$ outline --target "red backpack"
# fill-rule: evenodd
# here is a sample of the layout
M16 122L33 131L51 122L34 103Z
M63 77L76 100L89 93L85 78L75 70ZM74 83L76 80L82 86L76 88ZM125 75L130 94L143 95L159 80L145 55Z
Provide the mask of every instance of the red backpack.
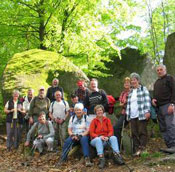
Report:
M113 114L114 110L114 106L116 102L115 98L111 95L107 95L108 103L108 112L109 114Z

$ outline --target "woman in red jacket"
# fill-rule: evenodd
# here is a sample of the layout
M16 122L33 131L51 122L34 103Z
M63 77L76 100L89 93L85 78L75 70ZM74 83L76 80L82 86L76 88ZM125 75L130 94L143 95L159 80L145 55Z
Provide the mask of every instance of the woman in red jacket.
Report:
M114 158L114 162L121 165L125 163L124 162L119 152L119 150L117 138L116 136L113 136L113 128L110 119L104 116L104 107L101 105L97 105L94 109L96 116L96 118L91 121L90 128L91 145L96 148L98 156L99 156L99 168L104 168L105 164L104 151L104 147L109 143L113 151Z

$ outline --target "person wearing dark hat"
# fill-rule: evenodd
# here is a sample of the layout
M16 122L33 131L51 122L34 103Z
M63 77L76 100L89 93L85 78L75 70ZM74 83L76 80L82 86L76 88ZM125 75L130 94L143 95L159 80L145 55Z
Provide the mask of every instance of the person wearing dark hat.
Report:
M33 123L38 121L38 117L41 111L44 111L46 114L48 116L50 104L50 100L45 96L45 89L42 85L39 90L39 92L38 96L35 96L32 100L30 104L29 113L28 111L29 119L29 123L32 124L33 124Z
M88 96L89 90L85 85L85 81L83 80L79 80L78 82L77 80L77 85L78 87L75 91L75 95L79 96L78 97L79 102L83 103L86 96L87 94Z
M48 97L51 102L55 101L55 93L56 91L60 91L62 95L62 98L64 98L64 93L63 88L59 86L59 80L56 78L54 78L52 82L52 86L48 88L46 95L47 99Z
M41 111L38 117L38 122L34 123L34 124L30 130L29 131L27 135L27 139L25 143L25 146L29 146L30 140L31 140L31 136L37 131L37 136L35 140L33 141L33 145L37 148L40 154L44 153L43 152L44 145L46 144L48 148L48 151L53 151L53 145L55 132L51 121L47 121L46 119L46 115L44 111Z

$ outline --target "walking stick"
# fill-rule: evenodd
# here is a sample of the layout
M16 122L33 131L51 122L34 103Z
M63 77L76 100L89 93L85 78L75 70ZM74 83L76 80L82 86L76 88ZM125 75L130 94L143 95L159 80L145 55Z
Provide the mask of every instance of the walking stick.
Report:
M123 165L125 165L129 171L129 172L133 172L134 170L134 169L129 167L126 163L127 162L122 161L124 162ZM113 150L111 145L109 141L106 141L107 144L113 152L117 154L118 153Z
M123 132L125 124L125 119L123 122L122 129L121 136L120 149L120 153L122 151L123 139Z
M70 141L70 143L67 147L63 152L59 161L56 166L62 165L61 164L62 162L66 160L68 154L72 148L72 147L74 143L73 139L71 143Z

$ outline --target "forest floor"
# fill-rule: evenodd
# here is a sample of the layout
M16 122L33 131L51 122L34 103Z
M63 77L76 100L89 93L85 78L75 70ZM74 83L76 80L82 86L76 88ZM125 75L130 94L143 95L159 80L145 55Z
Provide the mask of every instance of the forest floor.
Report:
M94 165L95 166L86 168L83 163L84 163L83 159L78 159L74 157L70 157L67 163L59 167L55 167L55 165L58 161L61 150L57 153L48 153L44 155L40 156L37 152L32 156L26 155L24 150L24 146L21 144L18 150L13 150L9 153L6 149L5 143L6 139L5 135L0 135L0 172L96 172L100 171L107 172L117 172L115 171L124 172L129 172L128 168L124 165L122 166L118 166L113 164L112 160L108 160L107 166L103 170L99 170L97 165L98 161L98 158L93 159ZM165 147L162 138L150 138L148 145L147 152L136 158L123 156L127 164L130 168L134 169L134 172L175 172L175 155L166 155L159 152L159 147ZM164 159L171 156L170 160L166 160Z

